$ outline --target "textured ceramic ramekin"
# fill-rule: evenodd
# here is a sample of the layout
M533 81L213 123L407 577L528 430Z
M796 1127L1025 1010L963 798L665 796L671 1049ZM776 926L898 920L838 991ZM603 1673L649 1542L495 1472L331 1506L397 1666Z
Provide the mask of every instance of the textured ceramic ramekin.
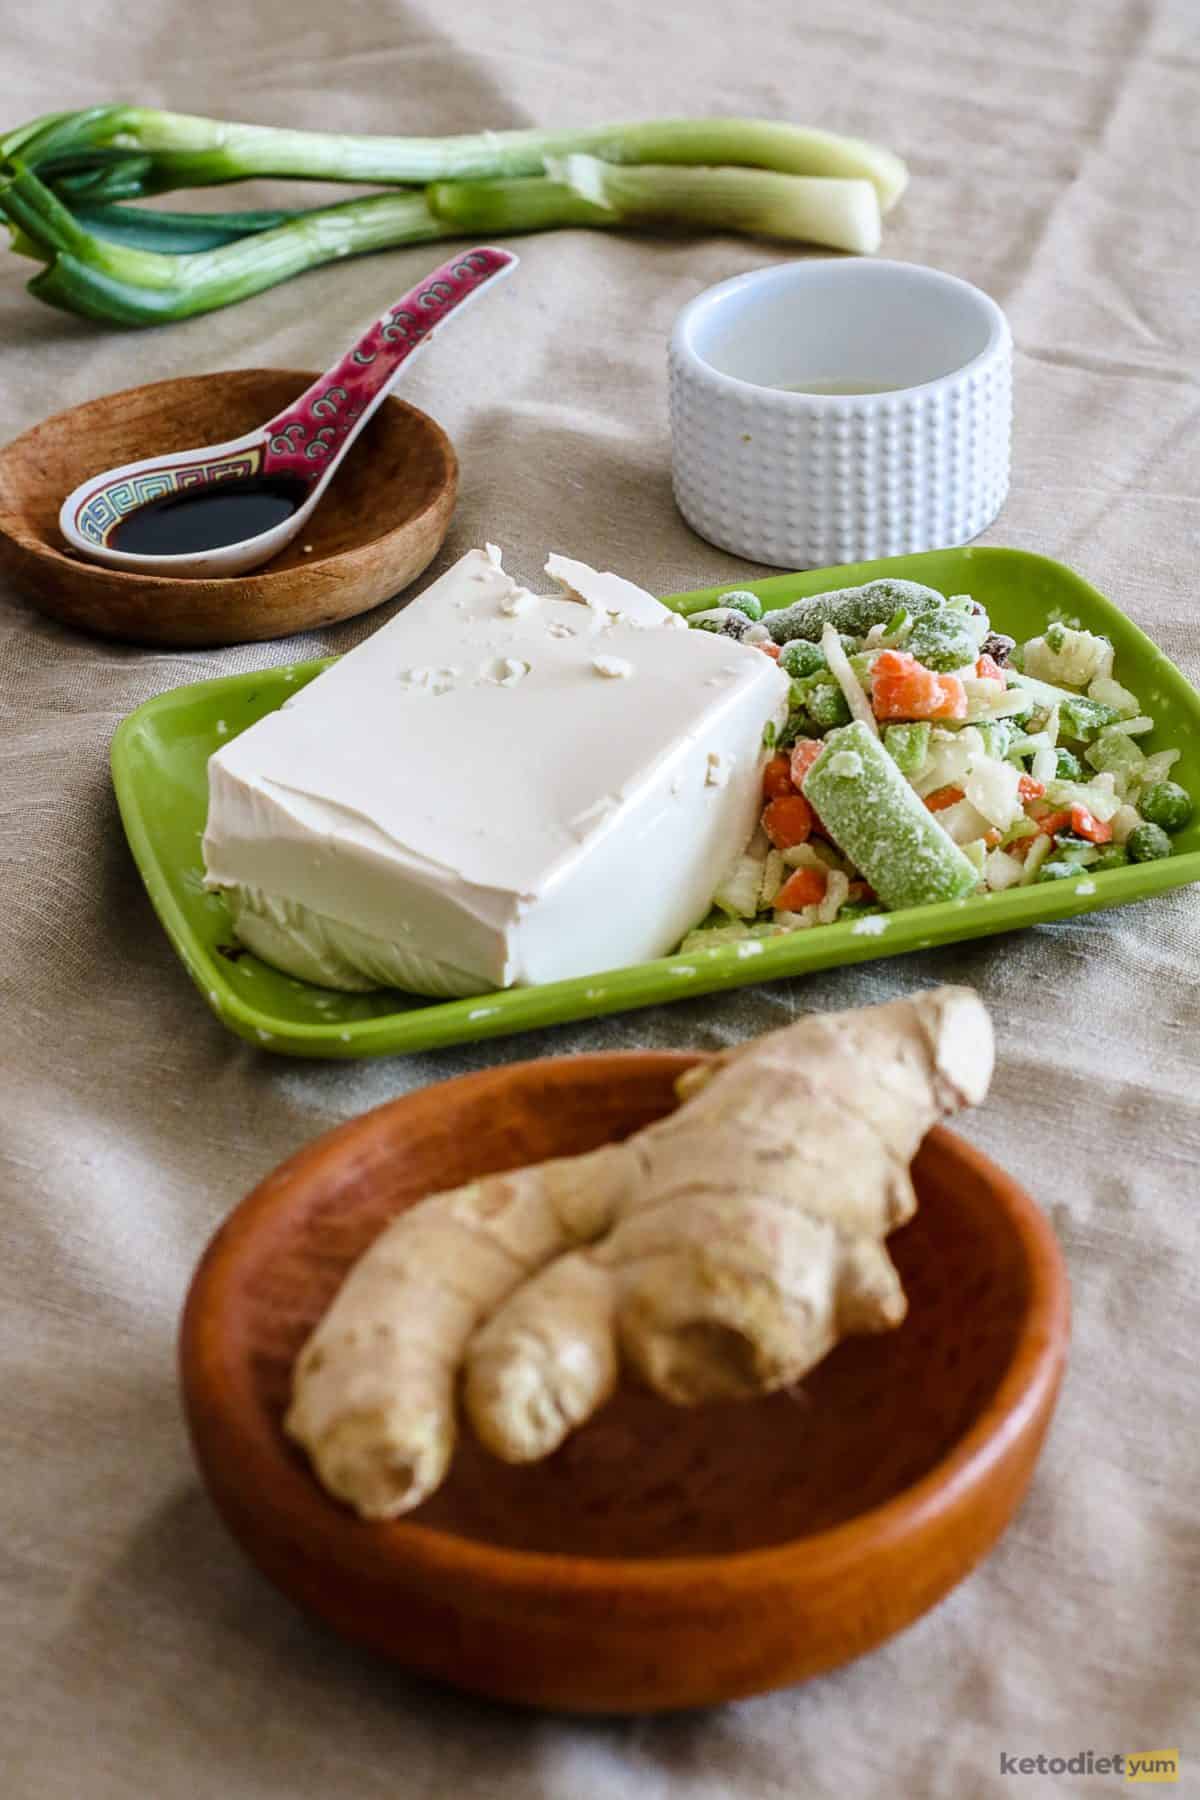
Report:
M713 544L755 562L794 568L855 562L965 543L991 524L1008 493L1012 337L1001 307L969 283L930 268L890 261L817 259L747 273L703 292L678 315L669 350L674 489L678 506L691 527ZM820 388L850 383L874 391L846 393L802 391L809 382Z

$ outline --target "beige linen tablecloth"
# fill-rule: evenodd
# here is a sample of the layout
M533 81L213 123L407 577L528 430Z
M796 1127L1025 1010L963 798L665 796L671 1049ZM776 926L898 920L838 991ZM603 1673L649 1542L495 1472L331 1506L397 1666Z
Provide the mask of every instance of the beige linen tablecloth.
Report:
M185 682L352 645L386 615L288 643L185 656L92 642L39 620L9 591L0 596L0 1188L0 1792L6 1800L282 1800L286 1797L613 1800L1104 1793L1115 1778L1003 1774L1001 1758L1181 1747L1184 1791L1200 1792L1197 1268L1200 1263L1200 907L1192 891L1074 923L439 1055L329 1067L259 1055L221 1029L190 986L153 917L125 847L110 789L106 749L116 722L147 697ZM934 1613L880 1652L806 1687L707 1713L632 1724L525 1716L411 1682L312 1628L243 1562L198 1489L181 1424L172 1355L177 1316L191 1269L214 1226L256 1179L315 1133L392 1095L496 1061L602 1047L724 1044L818 1008L874 1000L940 980L975 983L995 1013L1001 1060L992 1101L965 1129L1041 1197L1065 1246L1075 1292L1074 1348L1063 1402L1028 1503L996 1554ZM864 1L855 7L705 1L663 9L577 0L436 8L417 0L255 0L245 5L8 3L0 59L0 119L115 98L271 122L410 133L716 111L791 117L878 136L910 159L913 186L886 230L886 253L948 269L987 288L1008 310L1018 347L1013 493L989 537L1073 563L1200 678L1196 451L1200 12L1195 0ZM670 503L663 347L674 313L704 285L789 252L726 237L689 241L572 232L526 240L504 314L483 307L419 364L407 391L446 425L463 455L462 504L438 568L487 535L526 578L555 547L669 592L746 572L690 534ZM434 259L420 249L326 269L227 312L141 335L104 330L46 310L23 294L24 263L0 261L0 437L99 393L171 374L260 363L316 367Z

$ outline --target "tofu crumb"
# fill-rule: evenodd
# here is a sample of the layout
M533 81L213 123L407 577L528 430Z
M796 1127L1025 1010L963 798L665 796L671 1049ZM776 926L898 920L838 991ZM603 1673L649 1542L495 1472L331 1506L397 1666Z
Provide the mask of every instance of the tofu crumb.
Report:
M602 676L614 679L627 679L634 673L634 665L626 659L613 656L601 655L593 659L592 668Z
M707 754L706 765L705 786L720 788L726 787L734 765L734 759L719 752L711 752Z
M416 667L398 671L397 679L405 690L425 692L438 696L452 690L455 685L455 678L462 672L456 666L436 669L428 667Z

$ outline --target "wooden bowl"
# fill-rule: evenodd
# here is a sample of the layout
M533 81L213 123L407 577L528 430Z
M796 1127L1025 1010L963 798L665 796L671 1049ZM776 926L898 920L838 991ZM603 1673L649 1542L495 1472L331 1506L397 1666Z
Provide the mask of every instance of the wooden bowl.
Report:
M388 398L370 420L302 534L264 569L228 579L185 579L128 572L93 563L68 549L56 522L63 497L91 474L148 455L224 441L259 425L295 399L314 378L309 372L251 369L174 379L114 393L53 416L9 444L0 454L0 567L36 609L67 624L108 637L180 647L210 646L274 638L344 620L395 596L429 564L445 538L457 497L458 464L451 442L435 421L400 399Z
M1068 1341L1068 1284L1052 1232L1033 1201L979 1153L942 1128L930 1134L915 1166L921 1209L889 1242L911 1299L908 1320L895 1334L843 1343L793 1395L688 1411L626 1389L549 1461L516 1469L491 1458L464 1432L449 1481L407 1520L368 1525L325 1494L281 1429L294 1357L353 1261L396 1213L432 1191L533 1160L592 1148L644 1125L673 1107L673 1081L696 1057L647 1051L521 1064L453 1080L396 1100L322 1137L269 1176L233 1213L210 1244L191 1286L180 1337L183 1391L196 1457L213 1499L243 1549L282 1591L337 1631L417 1672L490 1696L534 1706L623 1714L709 1704L795 1682L869 1651L938 1601L995 1543L1024 1495L1054 1405Z

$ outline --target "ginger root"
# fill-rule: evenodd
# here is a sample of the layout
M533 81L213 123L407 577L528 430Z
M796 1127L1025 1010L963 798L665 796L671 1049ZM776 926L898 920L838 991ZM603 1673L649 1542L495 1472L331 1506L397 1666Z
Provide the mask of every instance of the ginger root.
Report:
M521 1463L549 1455L613 1393L623 1365L669 1402L685 1405L763 1394L800 1379L846 1335L887 1330L903 1320L906 1298L882 1240L916 1210L908 1164L933 1122L985 1097L992 1069L992 1034L986 1010L971 990L946 987L851 1013L815 1015L701 1064L680 1079L680 1109L618 1145L488 1178L426 1200L398 1217L356 1264L298 1358L286 1430L307 1452L323 1485L369 1519L391 1518L417 1507L443 1481L453 1453L459 1392L477 1437L500 1458Z

